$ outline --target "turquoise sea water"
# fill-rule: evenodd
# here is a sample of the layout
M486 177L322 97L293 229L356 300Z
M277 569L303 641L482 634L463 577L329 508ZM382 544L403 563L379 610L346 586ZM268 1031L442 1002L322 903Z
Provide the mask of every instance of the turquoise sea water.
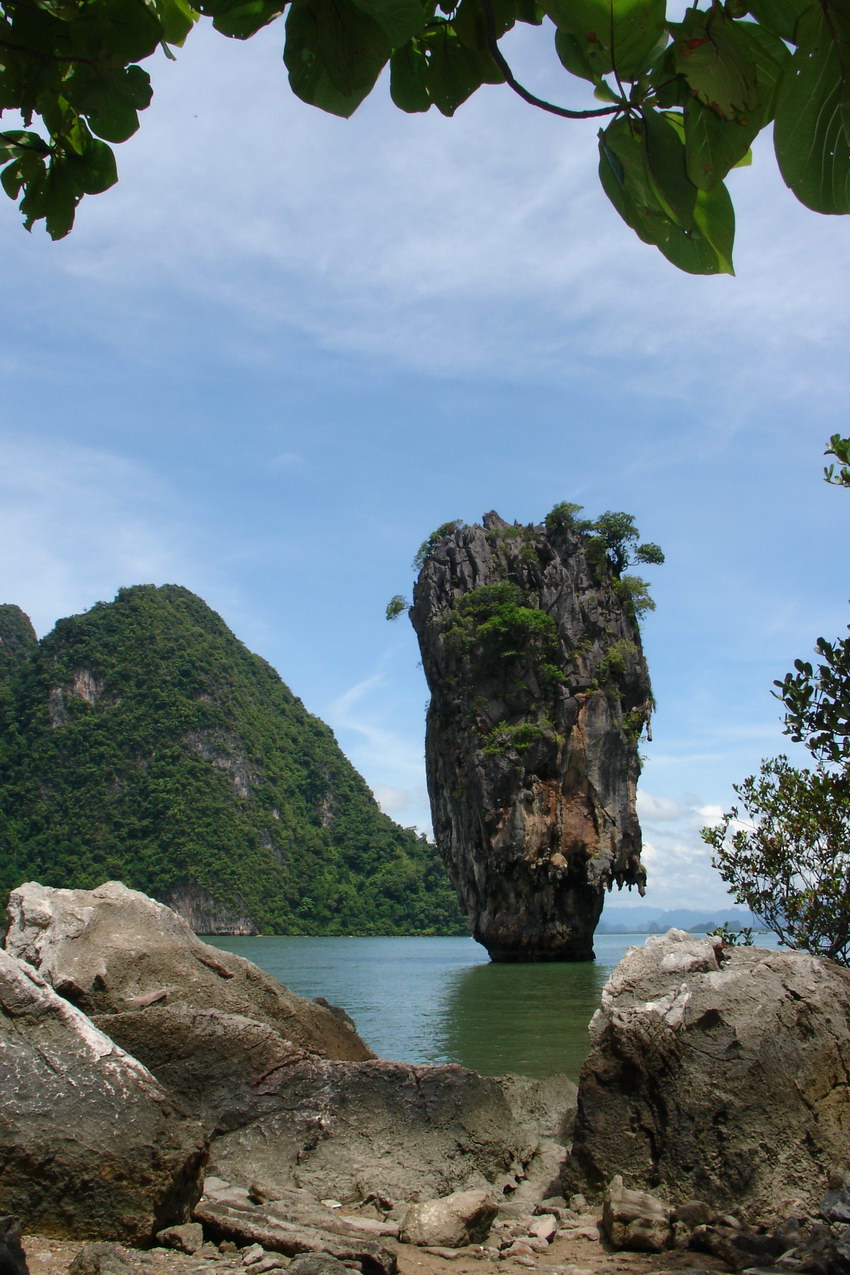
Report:
M303 997L322 996L351 1014L362 1037L380 1057L419 1064L455 1062L490 1076L512 1071L536 1077L564 1073L576 1078L589 1046L587 1027L606 979L629 946L643 944L647 935L596 935L594 963L491 964L483 947L470 938L314 938L292 937L217 938L214 944L251 960ZM773 936L759 936L759 940L774 947Z

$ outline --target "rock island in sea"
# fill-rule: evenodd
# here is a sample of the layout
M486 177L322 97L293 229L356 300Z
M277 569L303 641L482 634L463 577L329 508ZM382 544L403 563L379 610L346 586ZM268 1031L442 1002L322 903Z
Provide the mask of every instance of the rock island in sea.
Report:
M649 604L643 580L623 574L637 532L629 515L604 515L595 523L575 520L570 506L557 507L542 525L509 524L492 511L480 525L446 524L424 544L410 612L431 694L426 735L427 774L435 837L477 938L497 961L592 960L593 935L611 885L645 887L636 799L640 738L649 720L653 697L638 624L640 606ZM663 561L661 551L651 544L635 550L636 560ZM619 519L620 538L604 533L607 520Z

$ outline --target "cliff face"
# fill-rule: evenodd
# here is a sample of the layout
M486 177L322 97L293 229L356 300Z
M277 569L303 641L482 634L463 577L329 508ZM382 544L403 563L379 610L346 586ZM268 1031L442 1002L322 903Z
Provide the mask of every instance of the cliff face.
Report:
M608 886L644 885L640 831L635 808L639 738L650 714L651 689L632 600L603 553L575 528L514 527L489 513L481 526L459 527L431 545L415 587L411 613L431 694L426 737L427 774L436 841L472 922L474 934L496 960L585 960L593 958L593 936Z
M67 888L93 888L113 878L171 905L202 933L453 933L464 925L435 849L382 814L364 781L342 754L330 729L307 711L271 667L244 647L209 607L186 589L171 585L123 588L115 600L61 621L39 644L16 607L0 611L0 638L15 646L15 668L0 686L0 886L10 890L26 880Z

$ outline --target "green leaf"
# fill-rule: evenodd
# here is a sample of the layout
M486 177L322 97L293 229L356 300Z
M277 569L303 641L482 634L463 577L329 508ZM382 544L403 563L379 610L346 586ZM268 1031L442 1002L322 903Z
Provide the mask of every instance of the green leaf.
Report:
M689 179L702 190L710 190L723 180L729 170L739 164L749 152L751 143L762 127L754 118L754 112L750 116L731 119L721 116L693 96L684 107L687 167Z
M228 5L226 9L221 11L214 17L213 26L221 33L229 37L243 40L251 37L282 14L285 5L275 0L240 0L240 2Z
M394 52L390 61L390 89L392 101L401 110L410 113L427 111L432 104L427 85L428 64L424 51L419 41L411 40L400 49Z
M646 72L650 61L664 35L666 27L666 8L664 0L545 0L543 8L559 29L575 37L586 60L599 79L615 70L621 80L633 80Z
M679 172L661 174L668 188L668 200L662 196L655 173L650 168L647 145L642 130L621 116L599 134L600 163L599 173L603 188L619 213L644 242L655 245L671 262L689 273L712 274L731 271L731 241L735 225L730 220L731 206L724 188L722 194L695 192L691 228L685 229L670 216L669 192L682 180ZM655 164L658 170L671 166L673 153L666 139L656 144ZM668 120L667 125L679 145L675 130Z
M348 118L371 90L392 51L386 35L374 21L347 0L293 0L287 17L284 59L292 89L306 103Z
M151 55L159 45L163 37L163 30L157 17L143 0L87 0L86 4L76 8L73 20L55 23L54 53L60 58L70 61L109 59L113 65L126 65L137 62Z
M356 7L373 19L384 32L394 48L398 48L412 38L420 34L431 16L430 12L426 13L421 0L352 0Z
M99 66L77 65L65 83L65 92L69 101L78 112L87 116L92 131L108 141L121 142L130 137L138 128L138 111L148 106L152 96L150 76L138 66L116 69Z
M751 56L754 64L761 103L760 110L762 127L766 126L774 117L776 92L784 69L791 57L791 52L780 38L765 28L751 22L739 22L737 26L739 31L747 37Z
M181 46L197 21L198 13L186 0L147 0L148 5L156 15L162 28L163 40L169 44Z
M709 191L698 190L694 216L696 225L703 237L715 252L722 273L734 274L732 259L735 229L734 209L727 189L722 182Z
M806 12L798 23L798 47L786 66L778 89L774 141L777 158L783 179L802 203L816 212L838 214L850 212L850 82L848 78L848 60L850 56L850 23L831 6L827 11L817 7Z
M794 44L797 21L804 10L810 6L811 0L748 0L748 9L755 18L757 23L786 41Z
M677 71L674 49L671 44L655 59L649 73L649 80L652 87L654 104L660 109L668 109L675 106L683 107L692 95L687 79Z
M75 177L83 193L88 194L102 193L117 182L118 176L115 158L111 149L105 142L92 138L85 154L76 164Z
M676 129L664 114L648 109L642 113L644 129L644 144L648 169L655 186L659 203L667 216L678 225L689 230L693 229L694 221L693 217L696 198L696 187L688 177L684 145Z
M584 43L576 36L560 27L556 29L555 46L558 57L565 69L572 74L598 85L604 84L600 74L587 55Z
M487 43L487 27L482 6L482 0L462 0L450 20L460 40L470 48L483 50ZM517 20L530 20L525 14L528 6L513 0L489 0L496 33L498 39L514 26Z
M47 231L52 239L57 240L66 236L73 226L76 208L80 196L77 184L66 161L60 157L53 159L42 181L28 184L27 191L20 205L28 230L36 220L44 219Z
M441 24L439 28L428 36L429 55L428 62L428 91L433 102L442 114L449 116L484 82L498 82L503 78L487 52L476 53L460 41L450 24Z
M760 100L755 62L746 33L719 8L713 7L705 12L692 8L687 11L683 22L670 27L674 37L674 54L677 70L685 76L693 92L707 105L728 117L758 108Z

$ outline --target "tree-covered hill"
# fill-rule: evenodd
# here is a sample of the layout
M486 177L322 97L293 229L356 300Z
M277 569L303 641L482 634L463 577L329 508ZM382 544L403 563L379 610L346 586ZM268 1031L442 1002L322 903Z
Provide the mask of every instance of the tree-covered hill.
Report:
M466 928L435 848L381 813L365 782L342 754L330 729L306 710L269 665L244 647L205 602L180 586L122 588L114 601L66 619L38 644L24 613L14 606L0 607L0 887L9 889L30 878L52 886L90 888L111 877L177 906L198 929L313 934L462 933Z

